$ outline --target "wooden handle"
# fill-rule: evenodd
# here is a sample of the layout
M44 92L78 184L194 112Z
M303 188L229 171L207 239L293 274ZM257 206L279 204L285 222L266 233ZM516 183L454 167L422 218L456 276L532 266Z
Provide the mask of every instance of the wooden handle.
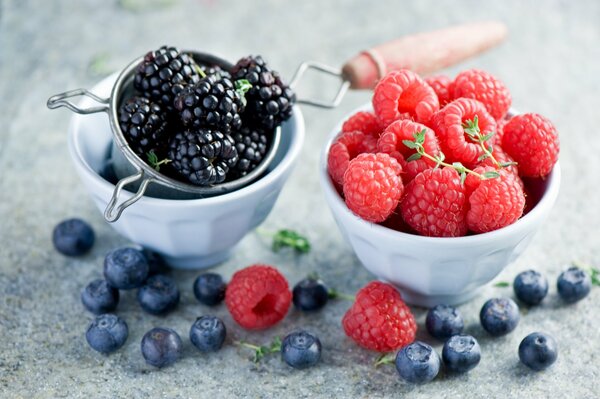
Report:
M505 25L499 22L481 22L456 26L435 31L420 33L400 38L380 45L359 54L347 62L343 67L342 71L345 78L351 82L351 89L372 89L380 78L391 71L401 69L409 69L421 74L427 74L448 67L497 45L503 41L508 33Z

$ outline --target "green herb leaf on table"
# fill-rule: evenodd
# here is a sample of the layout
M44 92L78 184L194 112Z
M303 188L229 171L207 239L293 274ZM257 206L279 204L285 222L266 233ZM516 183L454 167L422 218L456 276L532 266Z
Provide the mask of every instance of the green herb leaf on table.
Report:
M374 367L378 367L382 365L393 364L395 363L396 354L394 353L384 353L378 357L374 363Z
M494 284L494 287L504 288L505 287L509 287L510 285L510 283L505 281L501 281Z
M236 341L235 344L250 349L254 350L253 363L259 363L266 355L274 353L280 352L282 343L280 337L275 337L272 342L268 345L256 345L243 341Z
M292 248L297 252L302 253L306 253L310 252L311 247L310 243L307 238L301 235L295 231L287 229L282 229L277 232L273 237L273 243L272 245L273 251L278 252L281 248L286 247Z

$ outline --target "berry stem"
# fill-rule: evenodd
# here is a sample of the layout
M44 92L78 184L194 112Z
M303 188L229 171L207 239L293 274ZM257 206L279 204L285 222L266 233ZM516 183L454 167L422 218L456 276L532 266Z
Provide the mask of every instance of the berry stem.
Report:
M338 299L350 301L355 301L355 296L337 291L337 290L332 288L328 290L328 295L329 299Z
M375 367L378 367L382 365L392 364L395 362L396 354L394 353L384 353L377 358L374 364Z
M166 158L164 159L159 161L157 156L153 150L151 150L146 154L147 156L148 162L156 171L160 171L160 166L163 165L170 163L173 160Z

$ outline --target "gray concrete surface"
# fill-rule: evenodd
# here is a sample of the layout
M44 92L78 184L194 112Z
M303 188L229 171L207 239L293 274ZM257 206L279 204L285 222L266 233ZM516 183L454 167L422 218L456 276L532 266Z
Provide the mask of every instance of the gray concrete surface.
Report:
M118 0L52 1L0 1L0 337L0 398L66 397L81 398L128 397L403 397L426 398L553 397L598 398L600 338L599 288L578 305L565 306L557 299L554 280L569 261L576 259L593 262L600 261L598 189L600 165L599 107L600 79L600 3L596 1L382 1L372 2L168 0ZM262 333L249 333L235 326L223 306L214 311L224 319L231 333L225 349L212 355L197 354L185 337L194 318L210 310L196 303L190 290L195 273L175 273L183 294L180 310L163 318L142 314L132 293L126 293L117 312L129 322L131 336L123 349L108 357L89 350L83 335L90 318L79 302L79 291L89 280L100 276L104 253L126 242L105 223L75 175L65 147L69 112L46 110L47 96L68 89L89 86L147 50L165 43L219 53L232 59L250 53L261 53L287 77L302 60L313 59L336 65L367 46L410 32L494 17L508 24L511 36L504 46L447 72L477 66L498 75L512 90L515 108L543 113L555 122L561 133L562 193L552 215L524 255L497 279L510 281L519 271L532 266L545 272L553 284L543 306L525 311L517 330L504 338L490 339L478 325L478 311L487 297L512 294L510 288L488 287L482 295L460 308L466 318L467 330L481 340L483 356L480 366L464 377L441 374L433 383L417 387L401 381L392 367L372 367L376 354L360 349L344 336L339 323L349 303L335 301L321 313L309 316L291 312L283 323ZM351 93L336 111L305 109L307 140L297 168L264 228L272 230L288 226L306 234L314 244L312 253L298 258L289 253L272 254L266 241L254 233L245 238L232 259L215 270L228 277L237 269L258 261L277 265L292 283L314 270L338 289L351 293L372 279L344 243L321 196L317 178L318 152L330 127L352 108L368 100L368 93ZM303 372L293 371L274 356L255 366L248 352L230 344L236 338L262 343L297 327L306 327L320 335L324 348L321 365ZM144 364L138 345L144 332L157 325L174 327L185 339L185 357L174 366L158 371ZM97 242L90 255L70 260L54 252L49 236L56 222L74 215L90 220L97 232ZM551 369L535 375L518 364L517 348L522 337L535 330L550 332L561 347L558 361ZM333 88L317 79L305 82L302 94L327 96ZM423 330L424 310L413 309Z

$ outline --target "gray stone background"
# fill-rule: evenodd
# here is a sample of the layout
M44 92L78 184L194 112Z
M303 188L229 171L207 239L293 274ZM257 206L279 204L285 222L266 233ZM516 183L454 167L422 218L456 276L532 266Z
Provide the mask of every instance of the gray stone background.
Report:
M600 165L600 100L600 1L364 1L360 2L324 1L117 0L53 1L13 0L0 2L0 321L0 397L370 397L582 397L598 397L600 339L598 309L600 288L579 304L565 307L556 297L555 279L568 262L577 259L596 263L600 258L597 230L600 219L597 193ZM480 366L467 375L451 376L441 373L433 383L417 387L401 381L392 366L374 368L376 354L362 350L345 337L339 323L350 303L334 302L321 313L308 316L292 311L281 325L261 333L249 333L235 326L223 305L213 312L224 319L230 332L229 343L218 354L200 355L187 340L187 330L196 316L211 311L195 302L191 289L195 272L175 272L183 295L179 311L162 318L141 313L131 292L124 295L118 312L130 324L129 342L114 355L102 356L89 349L83 335L90 318L79 302L80 289L89 281L100 276L104 253L126 243L105 223L75 175L65 147L69 112L46 110L46 97L69 88L88 87L150 49L167 44L219 53L233 60L249 53L260 53L287 77L302 60L315 59L337 66L361 49L404 34L482 19L499 19L509 26L510 38L503 46L446 72L474 66L491 71L508 84L518 109L543 113L553 120L561 133L562 193L552 215L525 254L497 279L508 282L522 269L534 267L546 273L552 284L549 296L539 308L522 309L522 320L515 332L503 338L489 339L478 324L478 311L487 297L512 294L511 288L488 287L483 294L460 308L466 318L467 330L481 340L483 356ZM288 252L273 255L266 240L252 233L239 245L234 257L216 270L228 278L237 269L258 261L277 265L292 284L314 270L339 290L352 293L372 279L342 240L321 195L317 177L318 153L330 128L351 109L369 100L369 92L350 93L338 109L331 111L303 108L307 124L307 139L296 170L263 228L270 230L289 227L308 235L314 245L311 253L299 258ZM306 327L320 335L324 348L321 365L304 372L293 371L274 356L255 366L249 359L252 354L231 344L235 338L264 343L297 327ZM138 346L144 332L157 324L175 328L185 340L185 357L172 367L157 371L145 365ZM97 233L97 243L88 256L70 260L53 251L50 236L54 224L71 215L89 219ZM553 334L560 345L559 359L551 369L535 375L518 363L517 348L522 337L536 329ZM329 95L334 88L316 78L303 83L302 95ZM422 330L425 310L414 309ZM419 338L430 341L426 333L420 332Z

